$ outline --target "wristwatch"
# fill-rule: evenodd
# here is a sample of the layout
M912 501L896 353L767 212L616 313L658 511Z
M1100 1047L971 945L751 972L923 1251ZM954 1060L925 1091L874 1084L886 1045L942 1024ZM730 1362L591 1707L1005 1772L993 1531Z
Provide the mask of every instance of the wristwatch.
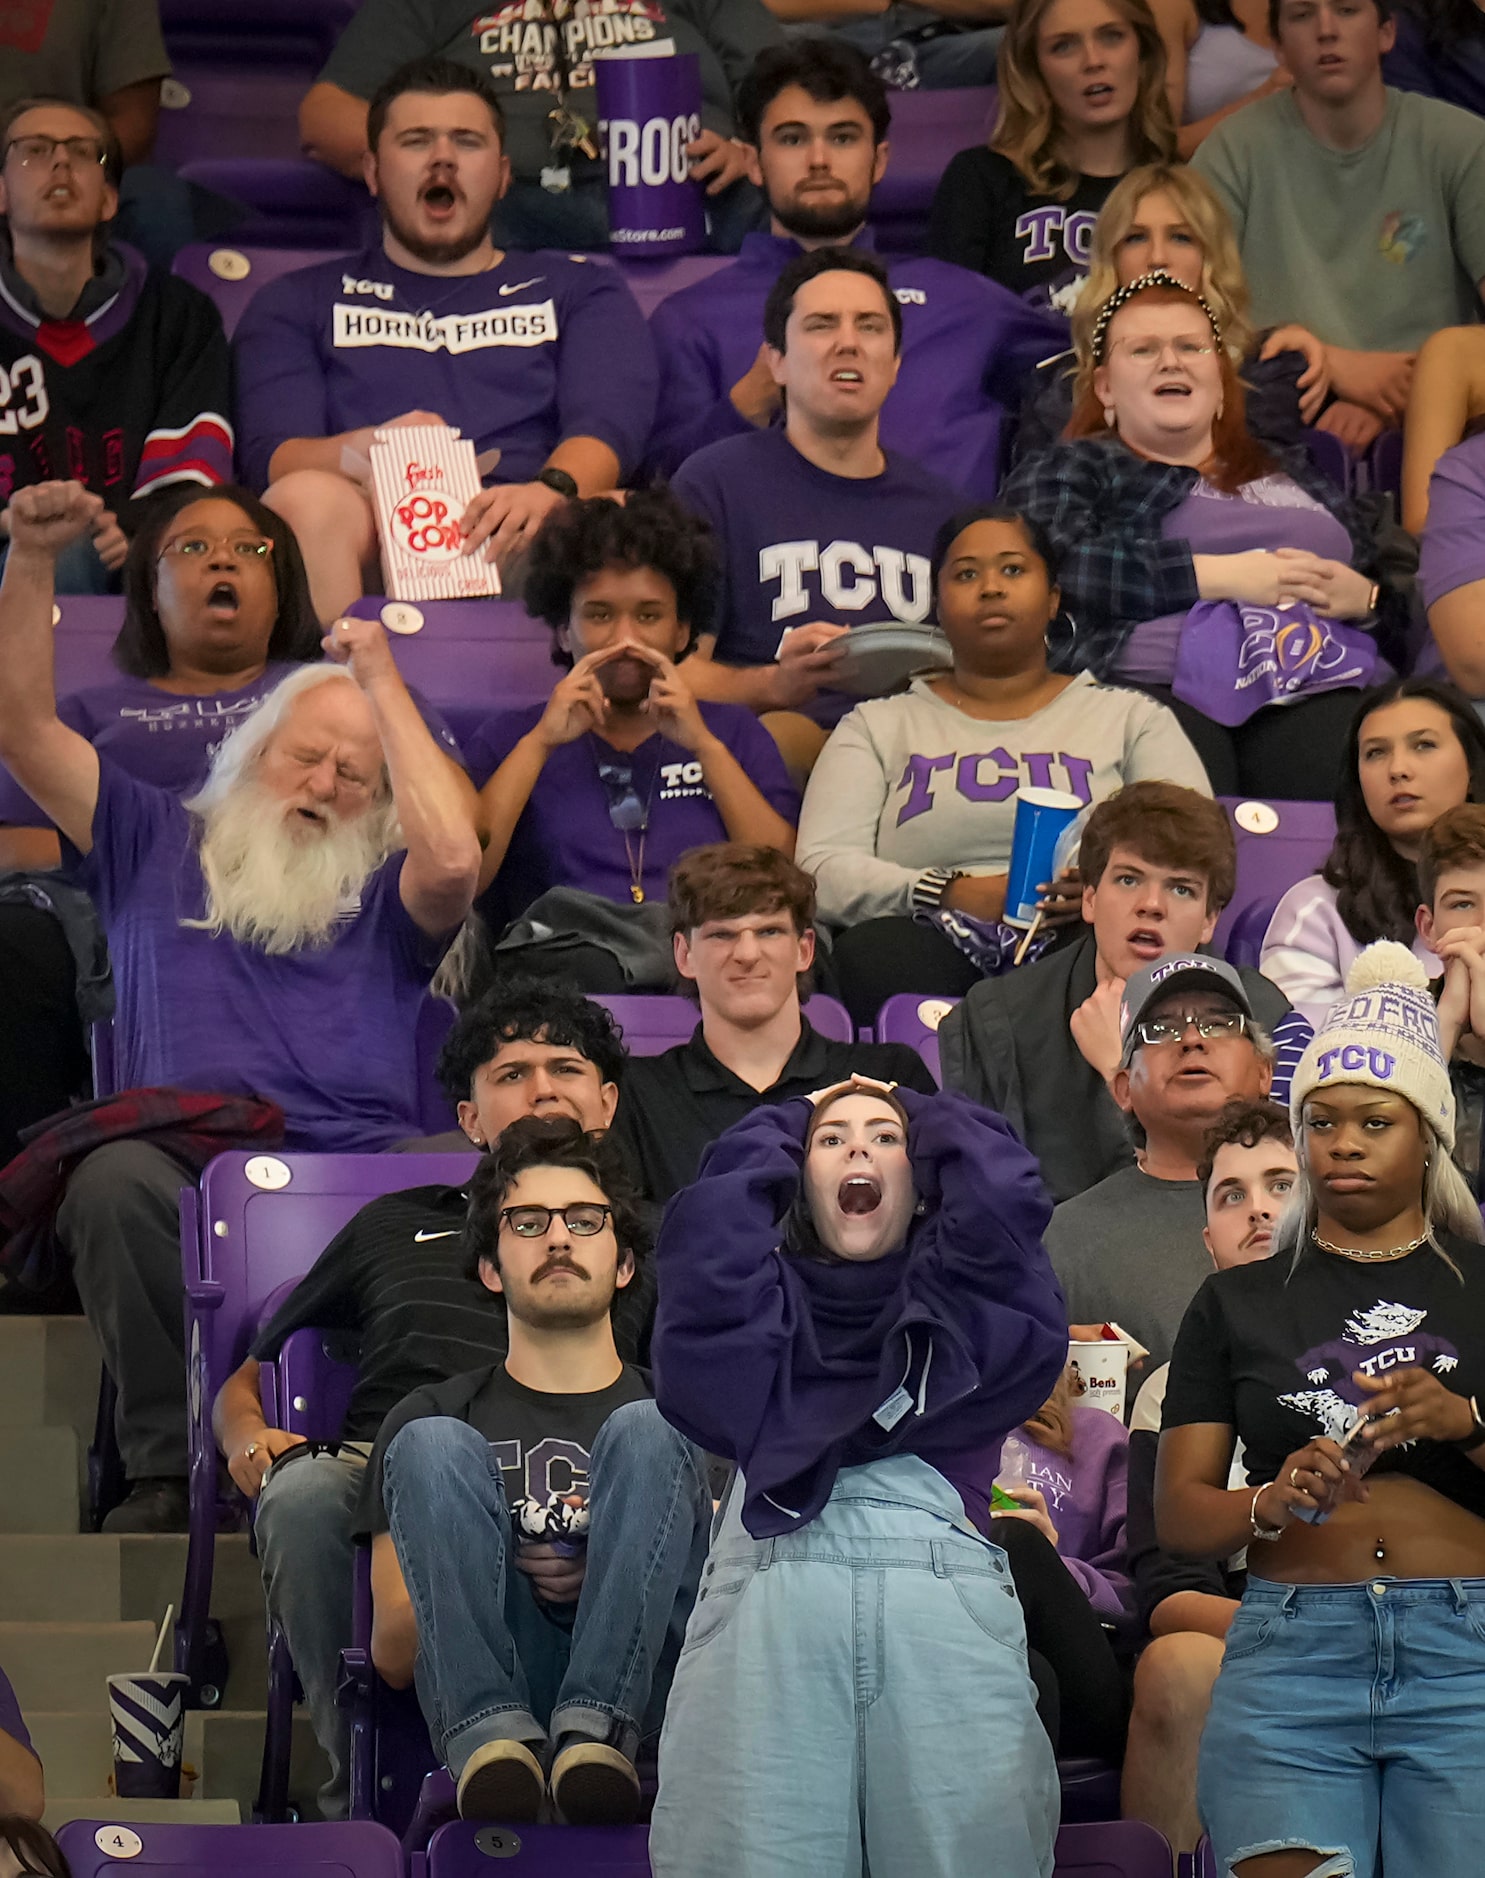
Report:
M954 880L960 877L962 871L944 867L930 867L920 875L911 892L911 903L915 911L936 911L941 907L945 894Z
M1485 1444L1485 1418L1482 1418L1475 1396L1471 1396L1467 1401L1473 1420L1472 1430L1465 1436L1444 1443L1467 1453Z
M566 499L575 499L579 493L578 484L571 474L560 468L550 466L541 470L536 477L536 481L550 488Z

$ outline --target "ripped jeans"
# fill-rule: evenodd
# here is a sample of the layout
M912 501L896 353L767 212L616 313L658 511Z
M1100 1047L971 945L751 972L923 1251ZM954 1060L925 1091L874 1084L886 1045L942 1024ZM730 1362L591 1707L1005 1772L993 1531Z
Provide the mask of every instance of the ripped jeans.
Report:
M1312 1848L1321 1856L1309 1878L1439 1878L1468 1868L1485 1844L1485 1787L1480 1748L1485 1706L1485 1579L1376 1579L1352 1585L1288 1585L1251 1576L1231 1627L1200 1750L1198 1802L1224 1878L1242 1860L1287 1848Z

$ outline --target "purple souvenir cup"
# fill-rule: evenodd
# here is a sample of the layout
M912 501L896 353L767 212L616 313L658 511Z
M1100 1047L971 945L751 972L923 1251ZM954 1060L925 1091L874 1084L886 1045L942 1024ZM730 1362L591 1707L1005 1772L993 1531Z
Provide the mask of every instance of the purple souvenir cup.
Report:
M1012 850L1007 881L1005 923L1026 928L1035 921L1041 883L1052 880L1058 843L1064 831L1086 805L1073 794L1044 788L1024 787L1017 791Z
M697 54L650 57L609 53L594 59L597 108L607 161L610 240L615 255L643 259L697 252L706 242L703 186L691 179L686 146L700 133L702 96Z
M120 1798L179 1798L186 1694L190 1679L185 1674L160 1671L109 1675L108 1686L116 1792Z

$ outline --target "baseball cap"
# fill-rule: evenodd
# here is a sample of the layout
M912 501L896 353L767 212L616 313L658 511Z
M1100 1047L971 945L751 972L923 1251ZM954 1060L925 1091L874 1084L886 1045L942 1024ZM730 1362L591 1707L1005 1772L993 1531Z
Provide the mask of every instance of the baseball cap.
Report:
M1170 954L1141 969L1127 981L1120 1011L1121 1043L1120 1068L1128 1068L1138 1043L1135 1028L1152 1006L1163 1002L1178 990L1217 992L1232 1002L1252 1022L1254 1015L1248 994L1238 970L1222 959L1198 954Z

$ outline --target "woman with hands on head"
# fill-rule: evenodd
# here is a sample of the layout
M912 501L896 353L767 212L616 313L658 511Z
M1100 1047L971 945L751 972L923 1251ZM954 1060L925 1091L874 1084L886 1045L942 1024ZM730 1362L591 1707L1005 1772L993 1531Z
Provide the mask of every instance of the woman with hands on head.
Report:
M717 570L709 530L662 491L633 492L623 504L602 497L568 503L543 528L532 547L524 599L530 611L553 627L553 663L568 667L545 705L500 713L469 744L470 768L481 788L483 913L496 932L552 888L576 889L628 908L664 901L670 865L688 848L724 839L771 847L792 856L799 801L771 736L743 707L697 701L676 669L710 621ZM564 946L553 963L592 992L631 990L610 955L593 946ZM524 948L526 964L539 968L534 948Z
M1068 434L1070 440L1024 460L1008 479L1003 496L1045 527L1058 551L1063 600L1079 625L1070 661L1106 679L1117 677L1171 705L1202 759L1215 795L1252 794L1314 800L1331 794L1335 757L1357 688L1309 689L1237 722L1208 714L1231 705L1237 668L1216 685L1199 660L1215 629L1209 615L1187 631L1187 615L1202 601L1275 608L1302 602L1323 619L1375 626L1383 596L1372 571L1376 548L1353 506L1298 451L1281 459L1255 440L1246 423L1243 392L1215 306L1172 274L1152 270L1116 290L1098 312ZM1198 683L1187 683L1184 653L1193 660Z
M1000 1441L1044 1402L1066 1358L1066 1314L1040 1240L1051 1210L1034 1161L1003 1119L950 1092L927 1097L857 1076L806 1099L757 1109L709 1148L696 1183L671 1198L657 1248L659 1308L652 1346L657 1405L675 1427L738 1466L721 1513L667 1707L649 1852L656 1878L805 1878L870 1869L875 1878L957 1878L990 1862L1008 1878L1048 1878L1058 1806L1052 1748L1034 1716L1023 1621L1005 1552L986 1535Z
M1485 1280L1480 1213L1451 1158L1456 1112L1424 969L1401 944L1384 940L1364 951L1292 1080L1299 1183L1268 1258L1209 1277L1189 1309L1172 1356L1158 1460L1155 1515L1162 1545L1181 1556L1223 1558L1247 1544L1247 1586L1228 1635L1201 1751L1198 1800L1221 1867L1247 1878L1355 1877L1451 1870L1485 1827L1475 1741L1485 1686L1485 1418ZM1235 1441L1243 1444L1248 1483L1227 1488Z

